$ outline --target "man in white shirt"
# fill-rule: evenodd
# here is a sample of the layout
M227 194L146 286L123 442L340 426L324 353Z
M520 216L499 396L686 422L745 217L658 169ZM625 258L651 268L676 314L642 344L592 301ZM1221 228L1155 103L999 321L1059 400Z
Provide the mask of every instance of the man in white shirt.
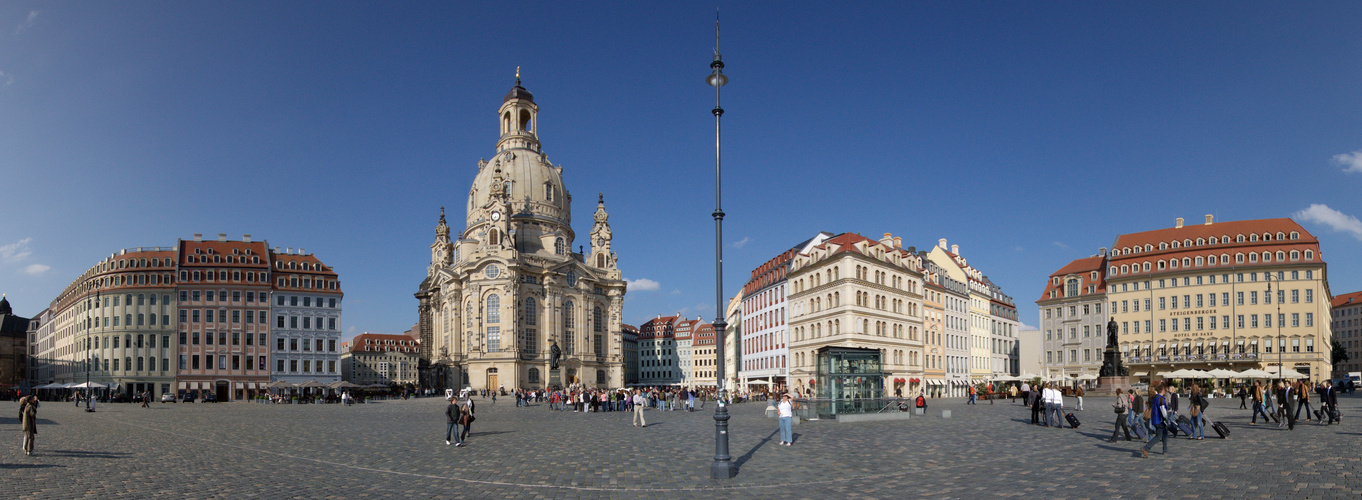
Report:
M1054 404L1054 417L1056 424L1056 428L1062 428L1064 423L1063 413L1064 403L1062 390L1058 388L1052 388L1051 391Z

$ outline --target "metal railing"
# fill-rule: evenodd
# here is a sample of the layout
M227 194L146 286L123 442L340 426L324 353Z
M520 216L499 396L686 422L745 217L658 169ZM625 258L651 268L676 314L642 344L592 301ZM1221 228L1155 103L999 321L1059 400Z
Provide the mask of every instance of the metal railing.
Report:
M875 413L883 411L908 411L911 407L911 402L908 398L885 397L878 398L835 399L819 398L811 398L797 399L794 415L806 420L817 419L831 419L840 414L852 414Z

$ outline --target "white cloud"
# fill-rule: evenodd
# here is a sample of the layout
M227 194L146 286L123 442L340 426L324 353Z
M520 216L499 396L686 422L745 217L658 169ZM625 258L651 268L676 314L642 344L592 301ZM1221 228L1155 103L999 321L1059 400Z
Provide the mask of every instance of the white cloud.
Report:
M744 237L744 238L738 241L733 243L733 246L740 249L752 241L752 238L748 237Z
M637 280L626 280L629 291L657 291L660 287L660 283L646 278L641 278Z
M669 293L672 295L679 295L682 293L679 289L675 289L671 292Z
M0 85L7 86L11 85L14 81L13 76L2 71L0 71Z
M1362 173L1362 150L1358 150L1350 153L1338 154L1332 157L1333 162L1344 167L1344 172L1357 172Z
M1019 326L1018 330L1020 331L1027 330L1038 330L1039 328L1035 326L1028 325L1023 322L1019 322Z
M32 253L28 246L33 238L29 237L8 245L0 246L0 261L7 263L15 263L23 260L30 256Z
M1307 209L1296 212L1293 217L1302 221L1319 223L1330 227L1335 231L1348 233L1362 241L1362 221L1355 217L1335 210L1323 204L1312 204Z
M28 14L25 20L18 25L12 34L18 35L35 24L36 19L41 11L35 10L31 10Z
M1016 246L1012 249L1014 249L1014 251L1021 252L1025 250L1024 247L1020 246Z
M50 266L45 265L41 264L33 264L26 267L23 272L30 275L38 275L43 273L49 270Z
M1068 245L1062 242L1058 241L1053 241L1053 245L1062 249L1066 249L1066 250L1070 248Z

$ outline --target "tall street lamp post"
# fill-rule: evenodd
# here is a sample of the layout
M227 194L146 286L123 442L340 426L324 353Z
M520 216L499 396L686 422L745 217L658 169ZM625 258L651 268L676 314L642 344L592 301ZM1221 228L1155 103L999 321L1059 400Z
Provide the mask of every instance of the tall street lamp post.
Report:
M719 25L716 13L716 36L713 62L710 65L712 72L706 79L707 83L715 88L716 102L712 112L715 118L715 161L716 183L716 208L712 215L716 225L716 319L713 324L716 334L716 386L718 395L714 419L716 423L715 457L711 467L711 474L714 479L730 479L738 472L729 455L728 436L728 421L730 417L726 408L725 363L725 349L724 334L727 326L723 301L722 223L724 216L721 205L720 122L723 110L720 104L720 88L727 83L728 79L722 72L724 66L719 50Z

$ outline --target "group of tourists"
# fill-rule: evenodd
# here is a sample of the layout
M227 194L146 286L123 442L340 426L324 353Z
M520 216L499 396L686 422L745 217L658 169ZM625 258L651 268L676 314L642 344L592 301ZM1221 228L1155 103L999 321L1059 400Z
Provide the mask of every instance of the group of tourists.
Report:
M1142 393L1134 389L1118 390L1111 406L1116 416L1110 442L1139 439L1144 442L1140 455L1146 458L1155 445L1160 445L1163 453L1167 453L1169 435L1185 434L1190 440L1204 440L1206 427L1213 427L1223 438L1229 434L1228 428L1210 421L1206 416L1212 393L1203 385L1194 383L1187 385L1184 398L1175 385L1165 380L1152 385ZM1249 385L1241 385L1236 396L1240 398L1240 408L1253 411L1250 425L1256 425L1260 415L1265 422L1272 421L1280 428L1292 430L1300 417L1326 425L1338 423L1337 394L1339 390L1329 380L1314 385L1301 381L1278 381L1269 383L1256 381ZM1052 382L1032 387L1024 383L1021 392L1024 404L1031 408L1031 424L1061 429L1067 421L1072 429L1077 427L1077 418L1069 419L1065 412L1065 392ZM1078 410L1082 410L1082 387L1076 387L1070 392L1078 401ZM1311 406L1311 392L1318 396L1317 406Z
M1274 381L1269 389L1266 384L1255 381L1251 387L1241 386L1237 394L1241 401L1240 409L1250 409L1252 413L1251 425L1257 425L1258 416L1262 415L1265 424L1270 418L1280 428L1294 430L1295 422L1300 419L1303 409L1306 421L1312 420L1327 424L1339 423L1339 414L1337 410L1337 389L1333 386L1332 381L1325 381L1313 386L1302 381L1292 382ZM1312 407L1310 400L1310 392L1315 392L1319 397L1318 408ZM1251 398L1253 408L1246 408L1246 402Z

